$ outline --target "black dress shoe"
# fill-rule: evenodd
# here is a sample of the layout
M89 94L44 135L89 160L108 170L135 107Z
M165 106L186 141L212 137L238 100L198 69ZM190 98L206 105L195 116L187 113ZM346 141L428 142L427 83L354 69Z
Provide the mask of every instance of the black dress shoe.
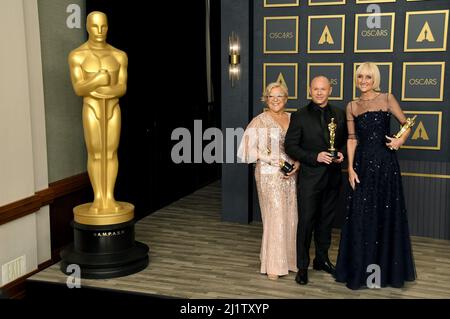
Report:
M313 265L313 269L316 270L322 270L334 276L335 276L335 266L331 263L329 259L328 259L324 261L318 261L315 259L314 258Z
M299 269L296 276L295 280L298 284L302 285L306 285L308 282L308 270L306 269Z

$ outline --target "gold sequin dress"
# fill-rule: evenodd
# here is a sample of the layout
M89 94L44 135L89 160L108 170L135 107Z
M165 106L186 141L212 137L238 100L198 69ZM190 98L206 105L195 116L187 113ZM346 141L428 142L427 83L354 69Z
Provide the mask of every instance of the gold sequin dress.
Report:
M261 267L260 271L262 274L287 275L289 271L297 272L296 259L296 235L298 218L297 201L296 174L287 179L282 178L283 174L279 166L279 160L286 160L290 163L295 163L284 151L284 142L286 131L265 111L253 119L246 129L238 151L238 157L245 163L256 163L254 171L263 226L263 234L260 255Z

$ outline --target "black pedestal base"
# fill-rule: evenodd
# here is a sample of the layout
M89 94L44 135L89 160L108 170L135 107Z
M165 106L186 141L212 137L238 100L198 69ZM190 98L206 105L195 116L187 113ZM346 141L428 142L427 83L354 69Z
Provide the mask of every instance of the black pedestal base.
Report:
M134 240L134 221L120 224L96 226L80 224L76 222L72 222L74 233L74 243L64 249L60 255L62 259L60 268L62 272L68 275L73 275L72 271L68 271L67 267L72 264L78 265L81 270L81 278L100 279L119 277L129 275L141 271L147 267L149 260L148 255L149 249L147 245Z

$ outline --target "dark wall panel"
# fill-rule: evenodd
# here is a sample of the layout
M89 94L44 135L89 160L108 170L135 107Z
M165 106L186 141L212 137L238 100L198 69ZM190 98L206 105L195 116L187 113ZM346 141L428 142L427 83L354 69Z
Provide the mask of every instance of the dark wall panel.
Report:
M407 206L408 210L411 233L418 236L422 236L445 239L450 239L450 164L442 162L401 161L401 167L403 174L403 182ZM426 172L425 176L421 176L415 172Z
M208 104L206 80L206 42L205 1L175 2L154 1L126 2L118 0L86 0L86 13L96 10L105 12L108 16L109 28L107 42L127 53L129 61L128 70L128 87L126 95L120 100L122 115L122 129L119 150L119 172L116 188L116 199L132 202L136 207L136 216L140 218L188 194L218 178L218 166L204 163L195 164L187 163L175 164L171 157L172 147L179 142L170 140L173 130L177 128L187 128L194 137L194 120L202 120L203 129L214 126L220 107L213 108Z
M231 128L245 127L249 121L251 114L251 90L253 83L251 69L252 40L251 27L251 19L252 1L232 0L223 0L221 8L221 31L222 45L221 49L222 55L221 65L222 77L222 83L221 87L222 95L222 129ZM228 221L233 221L245 223L251 221L251 203L248 199L251 193L251 183L249 169L247 165L238 165L230 163L222 165L222 219ZM232 31L236 32L240 38L241 46L241 78L232 88L228 76L228 38Z

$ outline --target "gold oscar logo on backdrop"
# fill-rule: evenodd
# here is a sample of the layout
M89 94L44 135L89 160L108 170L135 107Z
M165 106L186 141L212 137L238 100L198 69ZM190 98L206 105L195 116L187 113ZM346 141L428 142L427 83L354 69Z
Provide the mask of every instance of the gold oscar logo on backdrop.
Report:
M289 90L288 100L294 100L298 98L298 63L263 63L263 72L262 91L263 93L266 87L269 82L275 82L280 83L286 86Z
M413 134L411 138L412 140L416 140L420 139L425 140L429 140L429 137L425 128L423 124L423 122L420 122Z
M426 21L420 32L418 38L417 36L416 42L421 42L426 41L431 42L435 42L435 39L432 32L430 27L428 23L428 21Z
M434 86L438 85L438 79L436 78L412 78L408 81L411 86Z
M307 53L344 53L345 49L344 47L345 41L345 15L328 15L324 16L318 15L308 15L307 40Z
M330 31L327 24L325 27L319 40L318 44L321 45L325 43L332 44L334 44L334 41Z
M385 37L389 36L389 30L385 29L375 29L373 30L364 30L361 32L361 36L364 37Z
M287 89L288 87L288 86L286 82L282 73L280 72L276 81L278 83L286 87Z
M273 16L269 17L264 17L263 34L263 50L264 54L294 53L298 53L298 45L299 17L297 16Z
M414 115L412 119L416 118L416 125L411 130L411 134L408 138L405 144L400 147L403 149L428 150L441 150L442 130L442 111L404 111L406 117L407 116Z
M269 35L270 38L273 39L292 39L294 37L294 33L292 32L271 32Z
M447 41L449 13L449 9L444 10L416 11L406 12L405 27L404 52L422 52L445 51L447 50ZM442 1L433 1L436 2L444 2Z

